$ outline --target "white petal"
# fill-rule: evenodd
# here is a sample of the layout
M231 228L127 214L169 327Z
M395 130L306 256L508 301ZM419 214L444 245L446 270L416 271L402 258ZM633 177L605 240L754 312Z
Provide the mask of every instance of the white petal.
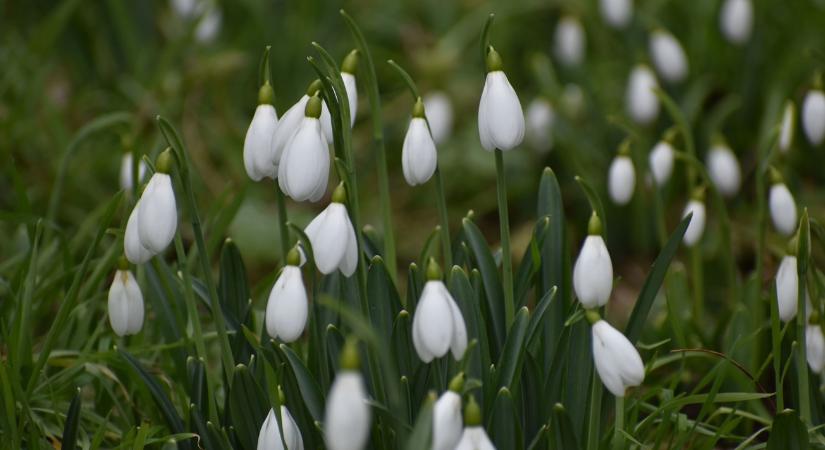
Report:
M793 102L789 100L786 102L781 123L779 142L779 149L784 153L790 150L793 139L795 123L795 111Z
M246 134L243 152L245 168L249 177L256 182L265 177L275 178L274 139L278 124L277 114L273 106L264 104L257 107L254 115Z
M706 219L706 211L704 203L697 200L691 200L687 205L681 217L685 217L690 213L694 213L684 235L683 242L689 247L691 247L699 241L703 233Z
M177 227L177 212L175 198L170 175L162 173L155 173L150 180L140 200L139 225L138 229L141 243L149 250L157 254L162 252L172 241Z
M453 108L449 97L444 92L438 91L434 91L424 96L423 101L432 136L436 144L444 143L451 133L453 124Z
M677 39L671 34L663 30L656 30L651 34L650 43L650 51L654 65L661 76L667 81L676 83L681 81L686 77L688 70L688 64L687 57L682 47Z
M776 275L776 291L778 310L780 318L783 322L789 322L796 316L798 308L798 287L797 258L794 256L785 255L782 259Z
M808 139L815 147L821 144L825 135L825 93L820 90L810 90L805 98L802 107L802 120L803 128Z
M496 448L490 440L482 426L469 426L464 429L461 439L455 448L455 450L496 450Z
M552 128L555 116L552 106L545 98L535 98L529 105L526 112L525 122L526 128L525 132L528 142L535 148L543 152L550 150L552 146Z
M603 320L599 320L592 326L593 348L593 355L595 364L600 377L605 386L617 397L623 397L627 388L633 386L638 386L644 380L644 365L638 352L630 341L620 332Z
M647 125L652 123L658 115L659 109L659 103L654 91L658 86L655 76L647 66L639 64L633 69L630 75L628 82L626 97L627 112L634 121L641 125Z
M579 300L585 308L596 308L606 304L612 291L613 271L611 258L602 237L597 235L590 235L585 240L575 264L573 273L574 289Z
M626 156L618 156L612 161L608 174L608 183L609 193L613 202L619 205L625 205L631 200L635 185L635 170L632 162L630 158Z
M128 304L128 314L127 333L133 335L138 333L142 327L144 319L144 303L142 293L136 280L130 271L125 271L126 275L125 284L125 291Z
M432 450L453 450L461 437L463 423L461 407L462 403L460 395L451 391L445 391L436 402L433 409L433 439Z
M651 152L649 158L649 162L652 174L658 186L663 186L669 179L672 172L674 161L674 152L672 147L667 141L660 141Z
M517 95L503 71L494 71L487 74L485 85L479 107L479 131L482 144L488 151L499 149L505 151L512 149L520 144L523 140L525 127L524 115Z
M402 147L402 168L407 183L413 186L427 182L434 173L437 165L437 156L435 144L428 128L425 119L421 118L413 118L410 122Z
M315 263L319 271L328 275L338 269L346 253L348 242L348 218L346 209L341 203L332 203L307 226L306 231L313 248Z
M720 11L720 26L728 41L735 44L741 44L748 40L751 32L753 21L753 7L750 0L726 0Z
M154 253L142 245L138 228L139 228L139 221L140 201L139 199L129 216L124 236L124 254L129 261L134 264L141 264L151 259Z
M297 424L289 411L285 406L281 406L281 415L283 424L282 426L284 430L284 439L287 444L288 450L303 450L304 448L302 436Z
M268 301L265 317L267 332L270 336L288 343L297 340L302 334L306 324L308 312L308 302L306 290L302 279L300 269L295 266L285 266L272 289Z
M283 444L281 441L280 431L277 422L277 418L275 415L274 410L270 409L259 433L257 444L257 450L283 450Z
M286 195L297 201L306 201L316 195L319 187L325 190L329 175L329 151L324 137L321 131L320 122L316 119L305 117L298 129L287 143L278 168L279 184Z
M124 190L131 190L133 187L133 155L131 152L127 152L122 155L120 174L120 187ZM142 159L138 161L138 181L142 180L146 171L146 164Z
M554 52L562 64L568 66L574 66L578 65L583 61L585 53L586 39L585 31L579 20L571 16L564 16L558 23L556 27L554 39Z
M603 18L608 25L618 29L625 28L629 23L632 17L633 9L633 5L632 0L600 0L600 10Z
M440 283L442 292L449 304L451 312L453 333L450 346L451 353L456 361L460 361L463 357L466 351L468 343L466 325L461 311L457 304L443 283Z
M325 439L328 449L333 450L363 450L369 436L371 415L369 406L365 402L367 398L363 382L359 373L351 371L343 371L338 373L327 397L324 425Z
M352 223L347 214L346 218L347 242L344 256L343 257L339 266L340 270L344 276L349 277L354 273L357 267L359 256L357 240Z
M345 88L348 99L348 103L350 112L351 123L351 127L353 126L356 118L357 112L358 98L356 78L353 74L342 72L341 75Z
M769 195L769 205L770 213L774 226L778 232L788 237L795 232L797 227L797 211L795 201L787 186L783 183L772 185Z
M428 281L425 285L414 313L413 323L414 343L420 358L424 361L428 356L440 357L444 356L450 348L454 335L454 324L449 299L444 296L443 285L442 281ZM418 333L417 340L414 333Z
M708 173L713 183L723 196L730 197L734 196L738 191L740 186L741 174L738 161L734 153L727 146L721 145L714 145L710 150L707 157L707 161Z
M287 110L281 118L273 136L272 151L272 160L277 169L280 164L285 147L287 143L298 129L304 117L306 104L310 98L305 94L299 101Z
M819 324L810 324L806 326L806 351L807 361L813 372L817 373L821 373L824 365L825 365L825 339Z
M108 293L108 311L110 324L117 335L122 336L128 334L128 326L129 308L125 282L128 272L118 270L115 275L114 279Z

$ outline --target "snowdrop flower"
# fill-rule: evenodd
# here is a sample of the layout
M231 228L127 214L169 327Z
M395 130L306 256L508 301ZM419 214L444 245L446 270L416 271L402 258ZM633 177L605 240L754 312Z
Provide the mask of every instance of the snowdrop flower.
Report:
M449 390L443 393L435 403L433 410L433 426L432 430L433 438L432 450L453 450L460 439L462 434L463 423L462 418L462 406L461 393L464 381L464 373L462 372L455 376L451 381L449 386Z
M741 177L739 163L735 155L728 145L721 138L717 138L717 142L713 144L708 153L706 162L709 176L714 185L724 197L733 197L739 191Z
M274 90L267 80L259 91L259 104L256 109L252 120L249 126L245 137L243 151L244 166L249 177L254 181L259 181L265 177L275 179L277 175L277 163L274 159L274 138L278 124L278 119L276 111L273 105L274 97Z
M278 179L281 190L296 201L318 201L325 193L329 176L330 157L327 142L322 131L319 119L322 108L322 100L316 95L307 101L304 117L297 129L285 145L278 168Z
M655 68L662 78L671 83L677 83L684 80L688 72L688 62L687 57L680 43L672 34L665 30L661 29L655 29L650 36L649 46L650 52Z
M825 366L825 336L823 336L822 329L819 323L810 323L806 325L806 357L808 364L813 372L818 374L822 372L823 366Z
M297 249L293 248L287 255L287 263L275 283L270 293L267 305L265 318L267 333L272 337L288 343L297 340L302 334L306 324L308 312L308 300L300 269L300 257Z
M157 170L148 183L139 201L138 224L138 232L141 244L154 254L159 254L171 243L177 228L177 211L175 197L169 172L172 165L172 158L171 149L167 149L159 155L156 165Z
M725 0L720 12L720 27L727 40L734 44L743 44L749 39L753 23L753 6L750 0Z
M572 16L565 16L559 20L555 31L554 44L554 50L561 63L566 66L578 66L583 60L585 55L586 37L584 29L580 21L576 18Z
M192 17L195 13L198 5L198 0L172 0L171 4L174 11L179 17L184 18L188 18Z
M315 80L309 86L305 94L291 107L284 113L279 122L273 138L272 149L272 160L275 167L275 174L278 175L278 167L287 143L299 128L305 116L305 111L310 98L318 94L322 85L320 80ZM331 143L333 138L330 115L325 103L322 103L321 115L320 120L322 129L324 133L327 143Z
M402 147L402 167L404 176L408 184L412 186L426 183L435 172L437 164L437 156L436 147L427 122L423 101L419 98L414 105L412 117Z
M784 322L789 322L796 316L798 308L798 283L797 260L795 253L795 244L796 240L793 238L788 248L794 252L785 255L782 259L776 274L775 282L777 302L780 319Z
M358 350L354 341L348 339L342 351L341 367L336 376L327 398L324 423L324 434L327 448L331 450L360 450L364 448L369 437L371 417L370 406L366 403L367 394L359 368Z
M273 409L270 410L260 430L257 443L257 450L285 450L282 443L286 442L286 450L304 450L303 442L300 430L286 406L280 406L281 420L281 427L284 433L283 440L282 440L278 424L278 419L275 414Z
M222 24L222 13L216 4L211 3L201 2L203 12L199 20L195 30L195 37L198 42L205 44L213 42L218 35Z
M134 159L132 151L128 151L123 153L121 161L120 175L119 180L121 189L128 191L132 189L134 185L133 174L133 161ZM137 178L139 183L143 178L146 171L146 163L142 160L138 160L138 174Z
M600 0L600 12L605 22L610 26L617 29L625 28L629 23L632 17L633 11L633 0Z
M467 332L465 322L460 309L441 279L441 269L432 257L427 266L427 281L415 309L412 327L413 344L419 357L423 362L430 363L434 358L443 357L449 350L457 361L462 358L467 347Z
M447 140L451 133L453 124L453 109L451 101L447 94L441 91L434 91L425 95L423 99L424 106L428 119L432 136L436 144L441 144Z
M649 125L657 118L659 110L659 103L654 90L658 85L654 74L645 64L639 64L632 70L628 81L626 97L626 105L627 111L630 116L637 124L644 125Z
M654 147L649 156L649 165L655 182L660 187L667 183L672 173L674 162L674 150L669 140L666 138L657 143Z
M139 222L140 200L138 200L128 218L124 236L124 253L128 261L134 264L141 264L146 262L152 258L155 254L144 246L141 242L139 231Z
M540 97L533 100L528 106L526 113L526 137L531 146L540 151L545 152L550 150L552 146L552 128L555 118L555 114L552 106L549 101L544 98Z
M629 142L625 141L622 145L618 154L613 160L608 171L608 190L612 201L618 205L626 205L631 199L634 191L635 183L635 170L632 161L630 157Z
M120 336L137 334L141 330L144 319L144 304L142 294L135 278L128 268L128 264L125 260L121 260L120 267L116 272L108 294L108 309L110 325L116 334Z
M790 150L793 139L795 124L795 107L793 101L789 100L785 103L781 124L778 145L781 152L786 153Z
M693 214L683 237L683 241L686 246L691 247L695 245L701 238L704 230L706 219L706 208L704 202L704 190L698 189L694 194L692 199L688 203L683 212L682 219L692 213Z
M346 192L342 183L334 191L330 205L314 218L304 230L311 242L315 264L319 271L325 274L330 274L339 269L347 277L351 276L355 271L358 261L358 250L355 232L344 203L346 199Z
M596 322L592 324L592 338L594 362L601 381L610 392L617 397L624 397L627 388L639 386L644 379L645 371L643 362L638 352L631 342L619 331L605 321L600 319L595 313ZM588 314L588 319L593 321L592 314Z
M797 227L797 210L794 198L777 170L771 167L772 185L769 192L769 208L772 221L775 229L780 233L786 236L793 234Z
M594 211L590 218L588 226L588 235L583 244L574 266L573 273L574 290L578 299L586 309L596 308L606 304L611 294L613 281L613 270L611 258L601 234L602 230L601 220Z
M356 49L349 52L341 64L341 75L347 95L350 115L350 126L353 127L357 113L358 99L357 87L355 74L358 66L359 51ZM328 141L332 142L331 136L328 136Z
M802 124L806 135L810 143L815 146L820 145L825 137L825 93L818 87L811 90L806 94L802 107Z
M496 450L496 448L490 440L482 424L482 416L481 409L471 395L465 408L464 413L464 417L465 427L460 440L454 450Z
M502 62L500 56L490 45L487 50L486 66L488 72L480 101L478 113L478 122L480 139L483 147L490 152L496 149L507 151L519 145L523 141L525 125L523 112L517 95L502 69Z

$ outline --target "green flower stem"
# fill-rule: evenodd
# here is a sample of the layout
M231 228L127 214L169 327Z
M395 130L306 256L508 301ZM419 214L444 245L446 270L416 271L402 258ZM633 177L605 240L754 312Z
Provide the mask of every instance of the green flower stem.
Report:
M504 175L503 152L499 149L495 149L495 155L497 178L497 190L501 238L502 256L502 274L505 304L505 316L507 327L513 322L515 312L513 286L511 252L510 245L509 219L505 173Z
M777 300L774 292L770 297L771 330L772 352L777 410L778 411L784 410L784 395L782 383L782 347L781 343L782 339L781 326L779 316Z
M443 179L440 169L437 165L435 173L437 194L436 199L441 226L443 257L445 271L448 278L451 271L452 265L451 240L450 238L449 223Z
M612 449L624 449L624 437L623 435L625 418L624 397L615 397L615 422L613 438Z
M806 336L805 338L807 316L806 311L806 278L810 254L810 228L807 207L801 216L798 233L797 262L798 286L798 306L796 318L796 329L797 351L796 356L798 383L799 406L800 416L806 426L812 426L806 347Z
M599 376L594 367L592 371L591 384L590 401L588 411L587 434L587 450L598 450L599 446L600 423L601 411L601 404L603 388Z
M652 193L654 201L655 215L657 236L660 248L662 248L666 245L668 236L667 231L664 204L661 189L654 188Z
M282 262L286 262L287 255L290 249L288 227L288 219L284 194L276 184L276 198L278 214L281 249Z

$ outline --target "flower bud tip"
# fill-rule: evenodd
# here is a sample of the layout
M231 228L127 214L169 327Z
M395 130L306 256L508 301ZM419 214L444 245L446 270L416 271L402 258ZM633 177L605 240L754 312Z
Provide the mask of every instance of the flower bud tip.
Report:
M333 192L332 197L332 203L346 203L346 189L343 182L337 186Z
M286 258L286 264L292 266L300 266L300 252L297 246L293 246L289 251Z
M475 400L474 396L470 395L464 410L464 418L465 426L469 427L473 426L477 426L481 425L482 421L482 415L481 410L479 406Z
M341 68L341 72L344 73L355 74L357 70L359 59L359 51L356 49L352 49L345 57L342 63Z
M322 103L320 98L317 93L310 98L306 105L305 112L305 117L318 119L321 115L322 107Z
M173 157L172 153L171 148L167 147L157 158L156 163L156 168L158 173L162 173L167 174L171 171L173 160L172 162Z
M412 116L414 118L425 118L425 111L423 102L421 97L418 97L413 107Z
M456 393L461 394L463 388L465 377L464 372L459 372L456 376L452 378L449 384L449 390Z
M589 220L588 227L588 235L601 235L603 230L602 223L597 213L593 211Z
M434 258L430 258L428 262L426 273L428 281L437 280L441 280L443 275L440 267Z
M358 370L360 366L360 358L358 353L357 342L354 338L348 338L344 345L344 347L341 352L340 365L342 370Z
M486 60L486 64L487 72L493 72L502 70L503 64L500 56L498 52L492 46L488 46L487 51Z
M275 97L274 90L270 84L269 81L265 81L263 85L260 87L258 95L258 105L273 105Z

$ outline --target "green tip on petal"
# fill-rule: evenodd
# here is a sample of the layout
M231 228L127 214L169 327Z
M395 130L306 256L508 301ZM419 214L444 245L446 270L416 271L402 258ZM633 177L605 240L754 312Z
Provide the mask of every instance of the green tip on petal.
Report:
M259 90L258 99L258 105L273 105L275 97L274 90L268 81L266 81Z
M440 267L434 258L430 258L427 266L426 273L428 281L438 280L442 280L442 271Z
M770 166L769 169L769 175L771 184L780 184L784 182L781 174L778 169L777 170L774 166Z
M285 395L281 385L278 385L277 387L279 402L282 406L285 402Z
M487 72L501 71L503 69L503 65L502 60L499 54L493 47L494 46L489 46L487 50L486 61Z
M300 253L297 246L290 249L287 255L286 260L287 265L294 266L300 266Z
M619 156L628 156L629 158L631 151L631 140L629 137L622 141L617 152Z
M454 377L453 377L449 384L449 390L459 394L462 392L464 384L465 376L464 372L460 372Z
M306 91L306 95L310 96L311 97L317 94L321 90L323 85L320 79L316 79L309 85Z
M340 361L340 366L342 370L358 370L360 367L360 358L357 345L357 340L352 337L347 339L341 352Z
M588 227L588 235L601 235L603 230L602 223L596 212L597 211L593 211L589 220Z
M705 187L703 186L699 186L695 188L691 194L691 198L692 200L696 200L701 202L704 201L705 197Z
M124 271L129 269L129 263L126 257L125 256L121 256L118 262L118 266L119 270L123 270Z
M474 396L470 395L467 403L464 409L464 422L466 427L476 426L480 426L482 423L482 413L480 408L478 404L475 400Z
M675 140L679 132L678 127L674 126L670 128L664 133L663 140L668 143L672 145L675 143Z
M332 202L335 203L342 203L342 204L346 203L346 189L343 182L337 186L333 192L332 197Z
M816 325L818 324L820 320L820 316L819 311L817 311L814 307L813 310L810 312L810 316L808 320L808 323L812 325Z
M309 100L306 105L305 112L305 117L318 119L321 115L322 107L322 102L320 98L317 94L313 95Z
M353 49L352 51L347 54L342 63L341 68L341 73L347 73L355 75L358 67L359 57L359 52L357 49Z
M413 107L412 116L415 118L425 118L425 111L423 102L421 98L422 97L418 97Z
M589 309L585 311L585 317L590 324L592 325L598 322L601 318L599 313L597 309Z
M157 172L167 174L171 172L173 161L172 149L167 147L157 158L156 163L156 168Z

